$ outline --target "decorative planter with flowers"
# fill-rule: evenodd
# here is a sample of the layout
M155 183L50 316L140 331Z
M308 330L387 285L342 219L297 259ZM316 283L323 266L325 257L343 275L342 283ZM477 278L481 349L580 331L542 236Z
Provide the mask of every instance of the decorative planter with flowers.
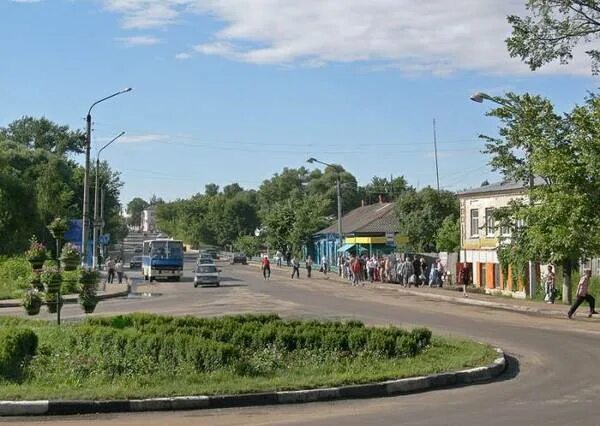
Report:
M32 315L31 316L39 314L41 307L43 302L41 293L36 289L30 287L24 295L22 301L23 306L25 309L28 315Z
M34 270L30 276L29 277L29 284L31 289L35 289L41 292L44 291L44 285L42 284L40 275L41 271L39 270Z
M25 256L31 265L34 270L39 269L43 266L44 262L47 258L47 254L45 246L37 241L34 235L30 240L30 248L26 251Z
M100 277L98 272L93 270L81 269L79 277L79 282L81 285L81 290L79 296L79 302L85 313L93 313L98 302L97 295L97 284Z
M62 276L60 271L57 266L49 265L44 265L40 277L42 284L44 284L47 293L56 293L60 290L62 281Z
M63 302L62 297L59 298L59 296L58 292L46 292L45 296L45 300L47 307L49 313L56 313L59 306L60 304L60 308L62 308Z
M63 247L61 252L60 261L62 269L66 271L71 271L76 270L80 263L81 256L79 252L75 246L70 243L66 243Z

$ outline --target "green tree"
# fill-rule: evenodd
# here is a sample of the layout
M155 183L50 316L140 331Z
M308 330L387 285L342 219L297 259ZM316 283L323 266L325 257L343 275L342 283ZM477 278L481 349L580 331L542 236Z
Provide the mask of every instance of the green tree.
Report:
M260 251L262 244L260 238L252 235L244 235L239 237L238 237L234 244L235 249L240 252L250 257L257 255Z
M447 216L442 222L441 226L438 231L435 238L436 242L436 248L438 251L455 252L460 248L460 226L458 218L451 216Z
M489 115L498 118L501 124L498 138L485 137L487 150L492 156L491 165L497 170L501 171L508 180L526 182L530 172L541 181L533 187L526 186L528 199L532 202L516 201L498 213L503 226L512 224L519 237L503 244L505 250L520 255L523 261L528 259L545 261L563 265L564 284L563 299L570 302L571 290L571 271L581 258L594 255L600 252L600 214L597 207L600 199L600 102L595 96L588 99L585 104L564 115L558 115L550 101L539 96L509 94L502 101L507 105L492 110ZM518 220L525 225L518 227L513 225ZM514 250L515 244L519 244L519 250Z
M141 216L143 211L149 207L149 203L140 197L136 197L131 200L127 205L127 209L126 210L129 216L128 221L127 221L129 225L138 227L141 226Z
M40 118L26 117L11 122L6 128L0 128L0 139L11 140L28 148L39 148L60 155L71 153L82 153L85 145L85 135L80 131L71 131L67 125L58 125L49 120L44 117Z
M386 201L392 202L397 200L404 192L413 188L409 186L407 182L403 176L388 179L374 176L370 183L358 189L359 198L369 204L379 201L380 196Z
M454 193L447 191L438 191L430 187L426 187L419 191L407 190L398 198L396 205L396 212L400 225L400 232L408 236L409 240L407 248L413 251L432 252L436 250L436 236L444 221L448 216L453 220L457 220L459 213L459 203Z
M211 183L206 185L205 186L205 195L210 197L212 196L216 196L219 192L219 186L213 183Z
M592 43L600 38L600 3L596 0L527 0L526 4L528 15L523 17L512 15L507 18L513 28L511 36L506 41L509 53L513 57L520 57L533 71L546 64L558 59L563 64L571 61L575 47L580 43ZM598 49L593 48L586 51L592 61L592 73L597 74L600 69L600 53Z

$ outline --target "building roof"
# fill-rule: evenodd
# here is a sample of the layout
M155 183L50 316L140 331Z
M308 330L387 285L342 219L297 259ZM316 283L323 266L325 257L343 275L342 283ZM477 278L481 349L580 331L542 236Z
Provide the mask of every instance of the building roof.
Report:
M469 189L457 192L457 195L471 195L492 193L499 192L519 191L526 188L526 182L522 181L502 181L479 187ZM542 185L546 182L540 177L534 177L534 186Z
M345 235L357 233L375 233L398 232L399 222L394 211L394 203L377 203L370 205L363 206L355 209L342 216L342 233ZM332 225L315 233L315 235L322 234L330 234L337 233L337 220Z

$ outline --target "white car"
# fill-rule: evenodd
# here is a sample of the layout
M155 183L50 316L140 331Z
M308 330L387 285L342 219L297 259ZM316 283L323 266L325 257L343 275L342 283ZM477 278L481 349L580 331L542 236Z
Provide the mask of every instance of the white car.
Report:
M202 286L207 285L214 285L218 287L220 286L220 275L221 270L217 268L214 263L206 264L197 264L194 270L194 287Z

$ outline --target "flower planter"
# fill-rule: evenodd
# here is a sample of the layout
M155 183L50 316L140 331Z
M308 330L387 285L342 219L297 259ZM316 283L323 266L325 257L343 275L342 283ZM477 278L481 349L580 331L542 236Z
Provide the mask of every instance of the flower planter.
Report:
M49 313L53 314L57 312L59 303L57 303L58 295L58 293L50 293L46 295L46 301L47 309ZM63 302L62 297L60 300L60 306L62 309Z
M78 259L80 258L61 258L60 260L61 268L65 271L72 271L76 270L79 265L80 260Z
M86 314L89 314L94 312L96 305L97 307L97 302L88 302L84 304L82 302L81 306L82 308Z
M31 316L39 314L42 304L42 299L38 291L34 289L29 289L25 294L23 298L23 306L27 313L27 314Z
M52 280L54 281L46 282L45 284L46 292L49 293L56 293L61 289L62 281L63 280Z
M98 272L90 270L83 270L80 272L79 279L79 283L84 287L95 285L99 280L99 276Z
M27 259L28 261L31 265L33 270L37 270L41 269L46 259L45 257L41 257L39 258Z

